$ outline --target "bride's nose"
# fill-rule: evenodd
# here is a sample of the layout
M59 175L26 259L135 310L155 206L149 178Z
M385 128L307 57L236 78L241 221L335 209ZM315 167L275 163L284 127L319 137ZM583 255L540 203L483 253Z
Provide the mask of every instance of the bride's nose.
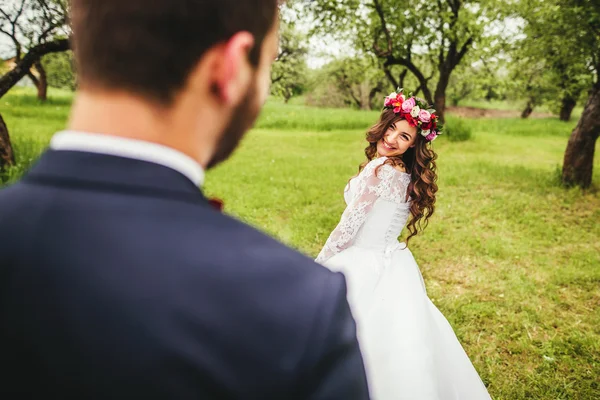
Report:
M393 133L388 133L384 136L390 140L396 140L398 135L397 132L391 132Z

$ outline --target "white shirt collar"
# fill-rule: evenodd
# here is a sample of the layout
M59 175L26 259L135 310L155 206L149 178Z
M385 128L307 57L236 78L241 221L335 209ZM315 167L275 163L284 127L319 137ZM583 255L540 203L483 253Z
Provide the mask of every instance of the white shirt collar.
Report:
M110 155L128 158L159 164L177 171L187 177L197 186L202 186L204 182L205 171L195 160L179 151L172 148L151 142L108 135L74 131L63 131L55 134L51 139L50 148L56 150L78 151Z

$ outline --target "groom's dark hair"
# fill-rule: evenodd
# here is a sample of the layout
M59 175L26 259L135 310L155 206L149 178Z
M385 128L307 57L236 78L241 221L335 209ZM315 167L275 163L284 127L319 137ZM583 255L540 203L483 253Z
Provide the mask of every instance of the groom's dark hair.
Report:
M237 32L248 31L254 36L255 42L248 59L254 67L259 63L263 39L272 27L277 16L278 0L71 0L71 19L74 32L72 43L75 51L79 76L81 84L110 89L128 90L163 104L169 104L179 90L183 88L190 73L205 52L214 45L227 40Z

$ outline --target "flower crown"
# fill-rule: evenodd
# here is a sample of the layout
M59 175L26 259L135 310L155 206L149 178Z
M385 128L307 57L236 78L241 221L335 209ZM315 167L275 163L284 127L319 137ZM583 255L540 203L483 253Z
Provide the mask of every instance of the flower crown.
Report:
M408 98L404 96L402 87L398 89L385 98L384 109L391 109L395 113L403 117L412 127L417 127L423 137L430 142L434 140L437 136L441 134L442 126L438 122L438 116L434 113L437 111L433 109L423 100L413 96L410 92Z

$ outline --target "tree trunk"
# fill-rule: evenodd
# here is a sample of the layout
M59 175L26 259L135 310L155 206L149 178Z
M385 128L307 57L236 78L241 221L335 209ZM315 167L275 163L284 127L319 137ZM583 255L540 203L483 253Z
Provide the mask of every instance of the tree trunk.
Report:
M38 59L34 64L36 69L39 73L39 77L37 87L37 92L38 90L37 96L39 100L43 101L47 101L47 88L48 86L46 73L44 68L41 62L41 59Z
M5 94L26 75L28 74L34 63L46 54L65 51L69 49L69 39L61 39L55 41L41 44L34 47L22 58L12 70L0 77L0 98Z
M586 104L582 115L577 125L570 136L564 158L562 176L563 185L570 186L576 185L587 189L592 183L593 161L596 141L600 134L600 83L597 83L591 92Z
M570 96L566 96L562 99L561 106L559 117L561 121L570 121L572 112L576 104L576 99Z
M35 86L37 90L37 98L42 101L47 101L47 82L44 70L44 76L41 75L41 72L39 78L30 70L27 75ZM37 65L39 61L37 60L35 64L37 72Z
M0 116L0 169L8 165L14 165L14 156L7 127L1 115Z
M380 81L376 86L369 91L368 98L368 110L372 110L380 108L379 104L381 103L376 100L376 95L380 93L383 89L383 85Z
M521 115L521 118L526 119L530 116L533 111L534 107L534 104L532 100L528 100L527 104Z
M436 109L436 113L439 117L440 122L444 123L445 119L446 99L446 90L448 86L451 72L443 67L440 71L440 77L435 91L434 100L434 108Z

